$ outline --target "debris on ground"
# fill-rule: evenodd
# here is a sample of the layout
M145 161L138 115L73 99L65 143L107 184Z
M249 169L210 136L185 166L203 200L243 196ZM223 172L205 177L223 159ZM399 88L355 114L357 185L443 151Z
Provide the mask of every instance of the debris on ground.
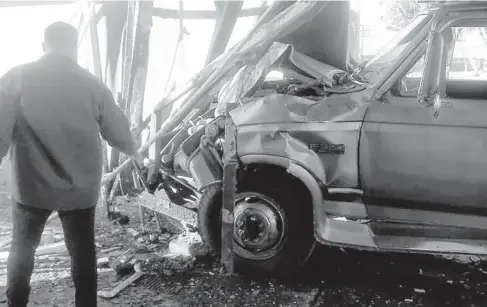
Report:
M138 232L132 228L127 228L127 232L133 237L135 237L139 236L139 232Z
M172 254L177 255L197 257L198 256L204 256L206 252L204 245L198 233L192 232L187 232L176 237L169 242L169 252Z
M134 264L134 269L135 273L115 287L114 289L107 291L102 290L98 291L98 296L104 298L109 299L113 298L119 294L122 290L126 288L142 276L145 273L141 270L139 262Z
M454 259L442 259L434 256L385 254L335 249L319 247L307 266L296 276L288 280L278 280L261 278L252 280L242 276L227 276L222 274L219 260L210 255L203 249L197 250L201 243L199 236L191 232L179 233L158 230L155 218L146 222L146 232L141 231L137 205L119 205L120 216L127 216L129 223L124 225L106 219L102 212L98 212L96 223L96 236L98 259L99 283L100 294L99 307L129 306L441 306L487 306L486 287L483 282L486 270L481 261L467 262L475 259L463 257L463 263ZM61 224L56 220L46 232L46 242L52 242L51 231L56 242L38 247L52 248L49 253L37 255L32 282L31 301L40 307L74 306L74 289L70 276L70 259L64 247ZM11 233L9 205L0 203L0 232ZM0 294L5 290L6 257L0 263ZM139 264L143 274L135 278L135 264Z

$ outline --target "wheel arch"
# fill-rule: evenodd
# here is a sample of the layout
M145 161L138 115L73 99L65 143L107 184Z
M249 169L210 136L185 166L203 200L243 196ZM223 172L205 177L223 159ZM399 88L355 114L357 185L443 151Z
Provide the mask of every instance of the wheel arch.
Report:
M241 163L245 165L264 164L281 168L291 175L300 180L303 185L305 186L309 193L312 201L314 219L316 218L316 214L323 202L323 194L318 182L309 171L297 163L290 159L278 156L257 154L252 154L250 155L246 155L239 158Z

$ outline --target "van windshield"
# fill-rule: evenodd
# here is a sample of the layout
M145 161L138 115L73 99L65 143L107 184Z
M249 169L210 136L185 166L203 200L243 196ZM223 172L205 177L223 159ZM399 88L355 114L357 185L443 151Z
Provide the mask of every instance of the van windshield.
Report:
M393 39L383 48L379 52L379 53L370 60L359 73L363 77L369 82L373 81L386 69L390 67L401 59L400 54L409 46L420 31L426 27L432 19L432 15L428 14L423 14L417 16L409 25L398 32L394 39Z

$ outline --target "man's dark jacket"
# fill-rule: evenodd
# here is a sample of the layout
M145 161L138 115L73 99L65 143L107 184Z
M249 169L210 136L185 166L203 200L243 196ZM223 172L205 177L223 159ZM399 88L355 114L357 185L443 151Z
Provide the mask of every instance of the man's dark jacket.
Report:
M96 205L99 192L102 169L102 157L100 133L109 144L130 155L135 153L134 144L131 137L128 120L116 104L110 91L102 82L68 58L58 55L46 55L38 61L14 68L0 79L0 158L4 158L10 146L13 186L12 196L15 201L28 206L52 210L67 210L91 208Z

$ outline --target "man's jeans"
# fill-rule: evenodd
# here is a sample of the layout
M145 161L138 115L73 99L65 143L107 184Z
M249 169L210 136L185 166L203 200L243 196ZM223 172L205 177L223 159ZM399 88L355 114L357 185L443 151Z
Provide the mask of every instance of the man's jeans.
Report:
M35 251L40 242L44 227L51 211L39 209L15 203L12 208L13 222L13 236L8 261L7 286L7 298L9 307L23 307L27 306L30 289L30 279L33 271ZM96 254L94 240L94 224L95 208L82 210L60 211L59 216L61 220L66 244L71 258L71 273L76 291L75 298L77 307L97 307L97 283Z

